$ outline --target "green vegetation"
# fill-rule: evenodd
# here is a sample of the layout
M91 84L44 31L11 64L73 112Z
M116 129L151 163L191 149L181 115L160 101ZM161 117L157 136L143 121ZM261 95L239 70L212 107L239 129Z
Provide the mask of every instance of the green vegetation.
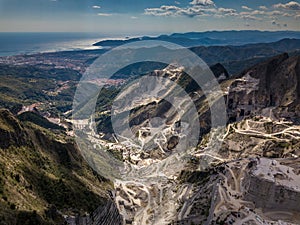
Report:
M44 128L48 129L53 129L66 130L62 127L60 127L60 126L53 123L52 123L45 118L36 113L32 112L25 112L17 116L20 121L26 122L25 121L31 122Z
M41 68L33 66L18 66L0 65L0 77L10 75L16 78L22 78L43 79L50 79L66 81L71 81L69 80L77 81L81 78L81 74L80 73L70 69L56 69L49 67L50 68L43 67L45 68Z
M87 212L91 212L106 202L106 190L111 189L111 183L99 175L88 166L81 156L72 139L66 136L61 132L55 133L30 122L19 122L8 110L1 110L0 115L0 121L4 123L9 129L10 135L7 140L8 145L3 145L0 150L0 224L63 224L63 218L57 210L67 215L78 214L83 214ZM50 217L49 212L54 206L56 208ZM3 125L0 129L0 135L8 130L2 129ZM20 138L15 140L14 136Z
M39 110L43 110L55 115L70 110L72 107L73 98L76 88L76 84L81 76L78 72L68 69L41 68L30 66L14 66L0 65L0 76L1 80L0 87L0 107L6 108L15 114L21 110L23 105L27 106L36 103L42 102L45 105Z

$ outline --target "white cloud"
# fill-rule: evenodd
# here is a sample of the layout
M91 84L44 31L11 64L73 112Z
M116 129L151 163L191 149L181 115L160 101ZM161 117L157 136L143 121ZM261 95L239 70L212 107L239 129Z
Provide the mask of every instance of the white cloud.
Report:
M197 6L193 6L195 7L190 7L180 10L179 13L181 15L185 15L190 17L201 16L208 16L213 14L218 13L217 9L213 8L205 8Z
M112 14L106 13L99 13L96 15L101 16L107 17L112 16Z
M241 18L245 20L258 20L258 21L262 20L262 19L252 15L242 15Z
M265 6L259 6L259 9L263 10L267 10L269 9Z
M259 16L263 17L272 18L275 16L292 17L294 16L294 14L285 12L285 11L274 10L272 11L256 10L252 10L254 11L248 11L240 12L239 15L244 16Z
M159 8L148 8L144 10L146 15L161 16L174 16L183 15L185 10L186 10L185 8L181 8L176 6L168 5L163 5Z
M174 6L172 6L164 5L160 7L161 10L168 11L177 11L181 9L180 7Z
M182 4L178 1L173 2L178 5Z
M238 16L238 14L235 9L225 8L218 8L218 12L222 13L221 14L221 15L230 16Z
M281 16L286 13L276 10L275 11L271 11L267 13L267 15L274 16Z
M251 21L263 21L267 23L271 23L280 19L280 17L291 17L295 19L300 19L300 15L297 15L299 11L295 11L296 7L294 2L290 2L286 4L278 4L273 6L273 10L263 5L257 7L257 9L253 9L247 6L242 6L242 10L238 11L234 9L228 8L218 7L215 5L213 0L190 0L190 4L185 6L175 5L163 5L157 8L148 8L144 10L144 14L147 15L157 16L172 17L184 16L193 18L194 17L212 17L216 18L233 17L244 20L247 24ZM293 7L293 11L289 11L285 10L287 8ZM284 24L280 24L276 26L284 26Z
M264 11L259 10L255 10L250 13L253 15L263 15L267 13Z
M95 6L92 6L92 8L96 9L100 9L101 7L97 5L93 5Z
M254 20L254 16L257 20L258 18L256 16L260 15L260 16L268 14L264 11L258 10L253 10L255 11L251 11L241 12L238 14L242 16L242 18L249 18L253 20Z
M213 1L211 0L192 0L194 1L190 2L191 5L204 6L215 5Z
M143 13L147 15L160 16L171 16L176 14L175 10L172 10L171 7L169 11L168 8L169 7L163 6L159 7L161 8L148 8L144 10L145 12Z
M273 11L266 12L266 15L271 17L274 16L279 16L288 17L292 17L295 15L293 14L281 11L275 10Z
M138 17L134 16L129 17L132 19L138 19Z
M253 11L253 9L247 6L243 6L240 8L251 11L252 9Z
M294 10L300 10L300 3L294 1L290 1L292 2L289 2L285 4L281 3L273 5L273 7L279 9Z
M220 12L229 13L234 13L237 11L235 9L225 8L218 8L219 13Z
M225 8L218 8L215 6L213 1L209 0L193 0L190 4L189 6L183 7L176 6L172 5L162 5L161 7L157 8L148 8L144 10L144 14L148 15L159 16L185 16L189 17L204 16L213 16L217 18L220 18L226 16L236 16L238 15L235 9Z
M285 17L293 17L294 15L290 13L283 13L282 16Z

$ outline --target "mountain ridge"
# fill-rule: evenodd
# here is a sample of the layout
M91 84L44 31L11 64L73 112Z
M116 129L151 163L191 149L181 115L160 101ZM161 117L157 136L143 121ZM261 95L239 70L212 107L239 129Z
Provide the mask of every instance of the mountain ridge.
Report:
M119 45L130 43L135 41L148 40L169 41L181 45L185 47L192 47L202 45L240 45L249 43L270 42L274 42L284 38L300 38L300 32L296 31L268 31L246 30L239 31L218 31L196 32L180 33L176 33L169 35L160 35L156 37L151 37L147 36L131 38L120 40L106 40L95 43L94 46L112 47L121 46Z

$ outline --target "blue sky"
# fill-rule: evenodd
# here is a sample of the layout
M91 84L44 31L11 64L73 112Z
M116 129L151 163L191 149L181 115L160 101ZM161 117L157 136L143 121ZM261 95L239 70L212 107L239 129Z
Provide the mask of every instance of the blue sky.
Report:
M22 32L102 32L106 34L150 34L195 31L218 30L238 30L247 29L270 30L300 30L300 1L266 0L165 0L90 0L92 1L81 0L0 0L0 31L5 32L17 31Z

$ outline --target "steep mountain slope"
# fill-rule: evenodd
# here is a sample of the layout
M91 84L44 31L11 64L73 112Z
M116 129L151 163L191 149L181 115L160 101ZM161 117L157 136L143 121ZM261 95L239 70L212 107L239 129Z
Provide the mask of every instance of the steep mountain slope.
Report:
M299 224L300 211L296 203L300 197L299 160L300 149L299 142L300 138L299 113L299 83L300 78L299 61L300 57L290 57L286 54L282 54L248 69L238 76L226 81L229 89L226 97L230 123L223 139L222 147L218 153L219 162L208 168L210 179L205 182L193 181L184 183L192 183L194 190L192 197L187 199L190 209L180 221L189 222L211 224L278 224L286 222L293 224ZM203 137L199 150L194 156L201 159L209 148L206 144L209 133ZM204 220L199 220L198 213L206 213L197 206L203 205L203 198L208 199L209 211ZM192 164L189 169L194 176L198 176ZM197 178L202 181L202 177Z
M107 191L111 189L111 183L98 175L88 166L81 156L73 141L60 131L52 131L38 126L29 122L21 122L17 119L7 110L0 109L0 166L1 170L0 183L0 216L1 214L0 224L64 224L64 217L71 216L85 215L92 212L97 208L105 207L110 201ZM117 219L118 214L110 213Z
M262 110L270 112L276 117L281 117L292 118L296 120L299 116L300 90L300 57L289 57L286 53L273 58L263 63L257 65L245 71L239 76L237 76L231 86L231 90L228 96L228 107L231 120L239 120L245 116L258 114L259 115L263 115Z

